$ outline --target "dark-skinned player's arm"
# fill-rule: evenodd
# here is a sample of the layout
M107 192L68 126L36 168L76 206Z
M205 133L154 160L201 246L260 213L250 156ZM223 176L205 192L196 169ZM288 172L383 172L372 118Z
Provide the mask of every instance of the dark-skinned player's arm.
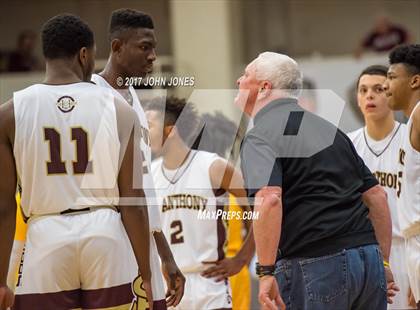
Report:
M241 248L235 256L231 258L226 258L222 260L215 262L215 265L205 270L202 274L206 278L216 277L216 281L221 281L240 272L242 268L250 263L255 251L255 245L253 235L252 227L251 225L252 221L248 219L243 219L245 227L247 227L247 234L244 242ZM242 175L232 164L225 160L219 159L212 164L210 168L210 177L214 188L219 189L223 189L233 195L240 200L240 204L243 211L250 211L250 207L246 202L246 193L243 180Z
M10 256L12 249L15 230L16 212L17 207L15 198L17 182L17 177L15 160L13 154L14 132L15 123L14 118L13 102L11 100L0 106L0 169L1 173L0 190L0 310L5 310L13 305L14 297L13 293L7 286L7 278Z
M115 100L115 103L117 115L118 131L120 142L120 168L118 176L118 184L120 197L119 202L119 207L121 214L122 221L132 246L143 282L151 310L152 308L153 298L151 286L150 253L150 237L148 214L144 191L142 188L142 164L143 160L140 149L140 130L139 121L135 112L132 108L122 101Z
M155 240L159 255L161 259L162 263L163 274L167 283L168 289L166 295L166 299L167 307L173 307L177 306L180 302L184 294L185 281L185 277L179 269L176 263L166 238L163 232L159 231L160 232L152 232Z

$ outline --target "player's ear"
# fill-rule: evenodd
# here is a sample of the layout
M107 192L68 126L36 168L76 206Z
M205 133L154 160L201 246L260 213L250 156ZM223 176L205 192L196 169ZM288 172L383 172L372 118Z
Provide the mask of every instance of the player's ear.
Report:
M410 86L412 89L416 89L420 88L420 74L417 74L413 76L410 81Z
M80 59L78 59L79 61L82 65L82 67L86 67L86 65L88 60L88 56L87 49L86 47L82 47L79 51L78 58Z
M112 53L119 53L123 44L122 40L118 38L114 38L111 42L111 49Z

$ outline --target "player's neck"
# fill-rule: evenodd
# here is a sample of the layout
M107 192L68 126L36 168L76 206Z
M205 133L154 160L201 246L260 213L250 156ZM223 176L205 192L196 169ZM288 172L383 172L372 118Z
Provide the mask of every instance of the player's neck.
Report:
M82 80L81 74L77 73L66 61L57 59L58 60L49 60L46 64L46 71L45 78L43 83L47 84L58 85L76 83L81 82Z
M117 80L119 77L124 79L124 75L117 69L115 64L112 61L108 60L103 71L98 74L103 77L114 89L123 89L128 88L125 84L119 85L117 84Z
M179 168L185 161L188 157L189 154L191 150L182 142L178 142L176 143L172 143L171 145L167 145L164 156L163 157L163 164L165 168L173 170Z
M394 128L395 124L395 121L392 113L391 112L388 116L382 119L378 120L372 120L366 119L366 125L367 135L374 140L379 141L384 139L391 133Z

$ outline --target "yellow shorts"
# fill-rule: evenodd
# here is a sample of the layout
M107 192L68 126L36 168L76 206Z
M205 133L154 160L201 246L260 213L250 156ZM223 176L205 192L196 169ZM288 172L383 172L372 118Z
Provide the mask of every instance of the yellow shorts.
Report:
M20 207L20 194L17 194L16 197L17 207L16 224L15 235L14 239L18 241L25 241L26 237L26 234L27 226L23 219L23 216Z

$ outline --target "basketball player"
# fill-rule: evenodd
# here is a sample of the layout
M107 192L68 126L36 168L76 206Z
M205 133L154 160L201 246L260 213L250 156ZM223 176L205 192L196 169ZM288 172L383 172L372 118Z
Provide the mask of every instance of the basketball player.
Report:
M94 66L95 47L93 34L88 25L75 16L66 14L56 16L47 21L42 28L43 51L46 61L46 76L43 84L37 84L15 93L12 99L0 107L0 168L3 174L0 186L0 308L5 309L13 305L13 295L6 285L6 276L14 232L16 207L15 196L17 181L22 187L22 210L28 222L27 238L16 290L14 309L52 310L81 308L91 309L129 306L132 301L131 282L138 273L137 266L130 268L137 261L149 301L153 299L150 285L148 213L146 207L140 207L144 196L143 190L134 188L141 183L141 175L133 174L134 165L141 160L137 138L137 120L131 108L108 91L89 82Z
M142 136L140 144L142 152L146 159L143 170L143 181L149 212L151 228L151 254L152 285L154 296L154 309L165 309L166 302L170 306L178 305L183 295L185 280L177 266L165 237L161 230L161 226L158 207L154 201L155 197L153 178L150 172L151 156L149 130L146 117L137 95L133 87L122 84L118 85L118 78L124 81L131 77L144 77L152 71L153 63L156 59L155 49L156 43L152 18L148 15L142 12L130 9L118 9L111 14L109 32L111 43L111 50L109 58L104 70L99 75L95 74L91 78L96 84L112 90L114 94L132 106L140 121ZM165 290L158 258L158 252L162 261L162 265L168 288L167 301L165 302Z
M405 265L405 245L398 221L397 204L396 206L397 196L401 190L401 184L398 180L398 166L396 161L403 136L405 125L395 121L393 111L387 106L387 99L383 88L388 68L377 65L366 68L360 75L357 84L357 98L360 109L364 117L366 126L348 134L360 156L368 167L372 171L387 194L393 225L392 241L389 264L393 272L395 281L401 291L395 296L392 304L388 305L388 309L416 309L409 285L407 269ZM386 269L389 262L385 262Z
M191 103L187 105L185 100L170 97L166 99L156 98L146 107L146 114L148 118L151 135L152 152L163 156L152 163L152 171L155 183L157 196L161 201L161 216L163 231L170 242L171 249L181 270L187 278L184 298L176 309L194 310L217 309L232 309L232 303L228 277L239 272L244 265L248 264L253 254L253 240L249 232L244 245L236 256L225 260L223 248L225 237L225 233L222 218L213 215L219 208L217 198L227 192L239 197L245 197L242 177L232 166L216 154L203 151L199 151L190 149L192 134L196 132L197 114ZM200 219L200 212L209 215ZM207 264L214 264L211 268L206 269Z
M397 196L400 229L405 239L406 251L406 265L409 272L409 279L412 292L417 303L417 308L420 309L420 44L414 44L398 47L392 51L389 58L390 65L384 86L390 108L394 110L402 110L408 119L407 127L404 132L398 158L399 170L398 174L401 185L401 191Z

